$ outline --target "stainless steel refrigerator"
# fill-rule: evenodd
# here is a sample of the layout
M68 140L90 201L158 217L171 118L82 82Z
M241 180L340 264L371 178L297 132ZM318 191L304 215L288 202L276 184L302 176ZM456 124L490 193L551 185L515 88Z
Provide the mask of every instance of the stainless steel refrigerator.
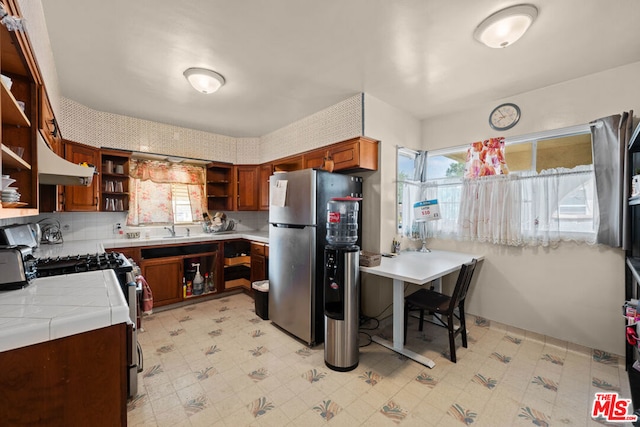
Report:
M299 170L299 171L276 173L270 178L269 235L270 256L269 261L269 317L271 321L284 330L312 346L324 342L323 280L324 272L324 249L327 244L326 237L327 202L334 197L362 197L362 178L312 169ZM359 208L357 245L361 246L361 210Z

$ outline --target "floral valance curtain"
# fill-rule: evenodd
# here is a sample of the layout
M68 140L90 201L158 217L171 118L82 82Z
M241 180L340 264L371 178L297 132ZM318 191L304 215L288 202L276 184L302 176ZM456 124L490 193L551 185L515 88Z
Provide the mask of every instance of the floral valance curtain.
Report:
M464 177L473 179L478 177L496 175L503 175L508 174L508 170L504 154L504 137L497 137L482 141L474 142L467 151L467 157Z
M196 185L203 185L205 182L204 168L192 165L172 163L162 161L146 160L138 160L132 159L130 163L130 177L144 181L150 180L156 183L176 183Z
M195 220L200 219L206 208L204 195L205 173L204 168L192 165L171 163L159 161L132 159L130 165L130 206L127 218L127 225L139 225L159 223L174 223L173 197L172 184L183 184L187 186L192 216Z

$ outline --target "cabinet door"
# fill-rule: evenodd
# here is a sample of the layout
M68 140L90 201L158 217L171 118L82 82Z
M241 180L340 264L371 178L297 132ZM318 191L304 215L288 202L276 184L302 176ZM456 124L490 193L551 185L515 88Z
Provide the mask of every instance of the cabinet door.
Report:
M258 175L258 166L252 165L236 166L237 192L237 199L236 210L258 210L259 198Z
M99 200L99 180L95 176L90 187L80 186L65 186L64 191L64 211L97 211ZM65 151L65 158L72 163L77 164L84 162L94 165L99 165L100 159L100 153L98 148L93 147L69 141L64 141Z
M337 147L333 148L329 151L329 155L334 162L334 170L341 170L354 168L359 166L359 145L357 141L355 142L348 142L341 144Z
M269 180L272 173L272 164L265 164L260 166L259 173L259 210L269 210Z
M334 162L334 171L358 169L359 170L378 170L378 141L363 137L359 137L336 144L329 148L329 155Z
M308 168L321 168L324 163L324 159L327 155L327 150L321 149L323 150L316 150L309 153L304 154L303 158L304 160L303 164L305 169Z
M251 279L250 279L252 283L256 281L265 280L266 278L266 261L264 256L258 255L253 255L252 253L251 260Z
M147 260L142 260L140 265L142 274L152 290L154 306L162 306L182 301L182 258L158 258Z

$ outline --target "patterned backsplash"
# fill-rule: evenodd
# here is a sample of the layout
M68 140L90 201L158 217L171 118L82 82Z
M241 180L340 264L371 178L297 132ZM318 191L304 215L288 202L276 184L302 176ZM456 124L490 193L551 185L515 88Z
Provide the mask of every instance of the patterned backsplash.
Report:
M362 94L358 94L334 105L259 138L237 138L159 123L120 115L96 111L67 98L61 98L62 107L58 118L63 138L93 146L172 155L240 164L257 164L262 163L362 135L363 131L363 123Z

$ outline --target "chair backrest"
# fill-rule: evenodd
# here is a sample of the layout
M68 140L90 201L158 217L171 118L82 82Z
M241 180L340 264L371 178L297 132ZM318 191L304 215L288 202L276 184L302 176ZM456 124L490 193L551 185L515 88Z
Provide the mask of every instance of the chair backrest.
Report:
M451 299L449 309L452 310L460 304L466 297L474 272L477 263L477 259L472 259L472 261L468 263L462 265L454 290L451 296Z

